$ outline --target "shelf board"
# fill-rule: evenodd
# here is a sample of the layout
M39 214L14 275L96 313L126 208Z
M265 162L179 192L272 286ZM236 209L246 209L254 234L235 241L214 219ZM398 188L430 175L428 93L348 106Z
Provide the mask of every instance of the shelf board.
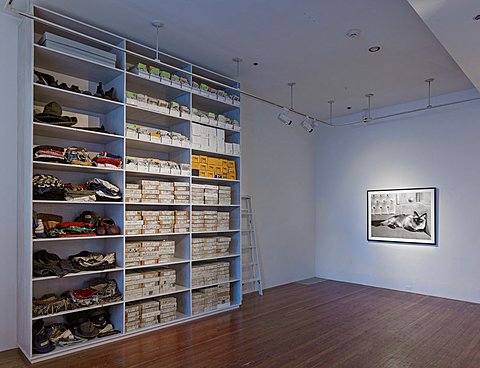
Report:
M181 96L186 94L190 94L190 90L184 89L179 86L181 85L172 84L168 84L162 83L153 79L148 79L140 75L135 74L127 71L126 74L126 90L131 91L142 91L143 94L156 98L161 99L168 101L172 101Z
M126 138L126 147L128 153L128 149L132 149L145 151L162 152L169 152L167 153L173 152L190 150L190 147L184 147L178 146L159 143L132 138Z
M119 173L123 172L123 169L116 169L100 167L76 165L59 163L49 162L33 161L33 168L35 169L48 170L59 171L80 172L84 172L88 173L95 172L104 173L119 172Z
M36 320L40 319L51 318L77 312L95 309L113 306L115 305L119 305L123 304L123 301L116 301L118 302L114 302L102 304L96 304L88 307L72 309L73 310L64 311L52 314L33 317L32 316L32 320Z
M196 259L192 259L192 262L198 262L214 260L228 258L238 257L241 255L239 254L226 254L228 255L224 255L212 257L202 258Z
M185 118L172 116L168 114L150 110L145 108L129 104L126 104L126 118L127 122L132 121L130 120L146 123L154 124L165 127L170 127L183 122L190 120Z
M216 183L214 182L221 183L221 182L228 183L240 183L240 180L217 178L211 178L196 176L192 176L192 182L197 183Z
M52 101L55 101L61 105L63 109L67 109L79 110L95 114L106 114L125 105L123 103L78 93L44 85L34 84L34 102L42 104L46 104Z
M196 314L192 314L192 318L197 318L205 316L212 315L219 313L219 312L223 312L235 309L239 307L241 305L237 303L238 304L231 304L227 306L225 306L217 307L216 309L200 313Z
M168 322L162 323L158 323L154 325L146 327L136 329L131 331L125 332L125 336L135 335L136 334L145 332L150 330L154 330L162 327L170 325L188 318L191 316L187 316L187 315L177 311L177 316L175 319Z
M222 230L212 231L208 231L192 232L192 235L203 234L208 234L225 233L230 233L242 231L239 229L236 230Z
M192 206L195 207L231 207L235 208L236 207L240 207L240 205L232 204L228 205L222 204L198 204L192 203Z
M125 203L123 202L117 202L101 201L81 202L70 201L50 200L33 200L32 203L37 204L55 204L82 205L122 205Z
M106 144L114 141L123 139L124 136L112 134L92 131L70 127L66 127L43 123L34 122L33 124L35 136L43 136L53 138L57 138L66 140L81 141L90 142L88 143Z
M191 205L189 204L185 204L165 203L145 202L125 202L126 205L133 206L162 206L181 207L188 207Z
M42 354L33 353L32 357L32 363L39 362L48 359L66 354L70 352L73 352L90 347L101 345L117 339L124 335L119 334L108 336L101 338L95 338L82 343L69 346L56 346L54 350L48 353Z
M139 269L152 268L161 267L169 265L178 264L189 263L190 261L186 259L174 257L172 261L164 263L155 264L151 265L143 265L139 266L125 267L125 270L135 270Z
M215 152L215 151L204 150L196 149L192 149L192 154L199 155L208 155L212 157L223 158L239 158L242 156L240 155L228 154Z
M140 177L140 178L145 177L166 178L179 178L188 179L191 177L189 176L171 174L159 173L141 172L129 170L126 170L127 176Z
M236 105L232 103L228 102L212 97L204 95L200 92L198 90L192 89L192 103L193 107L203 111L209 112L213 107L214 111L211 112L221 113L229 111L240 108L239 104Z
M126 240L127 239L129 238L148 237L152 237L167 236L184 235L188 235L191 233L189 232L186 232L182 233L165 233L151 234L147 234L129 235L125 235Z
M158 294L156 295L144 296L136 298L125 300L126 303L133 302L141 300L150 299L164 296L178 293L187 291L190 289L186 287L181 285L176 285L175 288L175 290Z
M75 237L54 238L44 238L32 239L33 242L36 243L52 242L63 241L83 240L102 239L108 239L123 238L123 235L106 235L104 236L95 236Z
M90 60L75 56L59 51L54 50L34 43L34 53L35 67L49 70L53 72L64 74L82 79L95 82L99 81L108 82L121 75L123 71L119 69L107 66Z
M227 281L210 284L199 286L195 286L191 288L192 292L193 290L202 289L204 288L216 286L224 284L236 282L241 280L237 278L232 278Z
M114 267L116 268L104 269L106 270L87 271L83 271L76 273L70 273L62 277L57 276L39 277L35 277L31 280L34 282L44 281L63 278L75 277L87 275L97 274L102 273L106 273L122 271L124 269L120 267Z
M232 135L234 133L239 133L242 131L240 130L235 130L230 128L222 127L217 126L219 125L212 124L209 122L201 121L192 117L192 123L195 123L211 127L224 130L229 133L225 135L229 136Z

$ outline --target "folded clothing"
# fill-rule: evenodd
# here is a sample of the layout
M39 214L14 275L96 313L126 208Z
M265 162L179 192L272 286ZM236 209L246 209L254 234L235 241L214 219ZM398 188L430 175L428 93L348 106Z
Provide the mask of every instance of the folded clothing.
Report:
M63 182L58 178L54 176L50 175L44 175L36 174L33 178L33 200L65 200L65 188Z
M60 296L53 294L46 294L39 298L33 298L32 311L34 317L38 316L47 315L89 306L114 302L122 300L122 296L118 288L116 281L112 279L102 278L96 278L87 282L87 287L79 289L71 289L67 291Z
M96 165L97 166L101 167L120 168L122 165L122 157L114 154L103 151L98 154L93 160L93 161Z
M122 196L120 188L109 182L105 180L96 178L86 182L86 187L94 192L98 201L122 201Z
M37 161L55 162L62 163L66 162L65 155L65 149L62 147L47 145L40 145L33 148L33 159Z
M89 166L93 166L92 161L90 157L89 152L87 149L79 147L68 147L65 152L65 158L67 162L76 165Z
M57 255L49 252L45 250L41 250L33 253L33 272L34 276L38 277L57 276L62 277L69 273L76 273L82 270L74 267L71 260L66 260L62 259Z
M106 253L106 254L83 251L75 255L70 256L69 259L74 267L79 270L84 271L102 270L115 267L115 262L116 260L115 253Z

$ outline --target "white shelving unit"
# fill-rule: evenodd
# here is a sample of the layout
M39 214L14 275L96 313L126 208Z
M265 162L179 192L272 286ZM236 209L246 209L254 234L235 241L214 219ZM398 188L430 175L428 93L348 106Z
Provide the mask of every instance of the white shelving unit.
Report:
M126 337L237 308L242 302L241 280L240 187L240 155L231 155L151 142L126 137L125 128L127 123L140 123L146 126L180 132L190 138L192 122L209 125L192 119L193 115L176 116L125 103L127 90L179 103L186 106L225 115L240 121L240 103L193 89L190 85L192 81L202 82L201 78L187 74L193 73L235 88L240 87L236 81L169 55L161 53L162 66L155 62L155 50L47 9L35 6L31 9L35 16L91 37L87 39L44 23L25 19L21 22L19 34L20 41L19 56L24 63L19 68L19 97L23 102L19 110L19 185L21 189L19 198L18 259L19 296L18 329L19 348L32 363L107 343ZM95 202L87 203L47 200L32 200L32 176L38 173L55 175L65 182L79 183L97 177L107 180L121 188L125 194L125 183L143 179L170 181L230 186L232 190L232 205L134 203L122 202ZM84 147L94 152L107 151L122 156L153 157L191 164L193 155L199 154L236 161L237 179L211 178L170 174L147 173L128 170L33 161L32 147L43 144ZM85 287L88 280L95 277L107 277L115 280L123 295L126 272L156 269L166 266L177 270L177 282L175 291L114 302L39 316L32 316L32 299L48 293L60 294L66 290ZM98 308L108 308L113 325L122 333L110 337L93 339L83 344L66 347L57 347L50 353L34 355L32 345L32 322L43 318L46 323L63 322L66 315ZM228 211L230 215L230 230L142 235L123 235L125 210L132 209L180 209L189 211L191 220L192 210L209 210ZM32 239L32 211L61 214L67 222L85 210L94 210L98 215L112 218L122 230L122 235L69 238L50 238ZM41 248L65 258L84 250L96 252L115 252L117 265L112 269L74 273L61 277L33 277L33 254ZM165 295L177 297L177 317L173 321L127 332L125 328L125 306L134 301L146 300ZM141 240L164 240L176 240L175 258L167 263L129 267L124 266L126 242ZM116 54L117 58L115 68L37 44L45 31ZM33 122L33 110L42 110L44 105L54 100L62 106L65 115L76 115L79 119L79 126L105 126L107 133ZM230 304L208 312L192 315L192 291L221 284L230 284ZM105 91L114 86L118 102L34 83L33 69L46 72L67 83L77 85L94 93L97 83L102 81ZM192 287L191 272L193 264L227 260L230 264L230 279L224 282ZM192 237L231 236L231 245L228 254L197 259L192 258ZM183 76L189 80L189 85L152 80L128 71L128 66L139 62L178 74L177 68L187 71ZM238 129L225 128L226 134L235 143L240 143L240 133ZM131 51L135 54L109 47L105 43Z

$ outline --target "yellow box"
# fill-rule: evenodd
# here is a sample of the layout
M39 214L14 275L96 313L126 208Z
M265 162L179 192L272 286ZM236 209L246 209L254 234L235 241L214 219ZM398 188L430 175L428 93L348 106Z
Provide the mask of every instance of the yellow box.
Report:
M236 180L236 174L234 173L229 173L227 178L229 179Z
M192 164L199 163L200 163L200 156L196 155L192 155Z
M221 160L222 167L228 168L228 160L224 159Z
M199 170L199 176L202 177L207 177L207 171L205 170Z
M208 164L207 167L207 171L211 172L215 172L215 166L210 164Z
M235 169L235 161L231 160L228 160L228 168L232 168Z
M222 173L222 167L218 166L215 166L215 174L221 175Z
M224 176L228 175L228 168L223 168L222 166L222 173L221 171L222 175L226 175Z
M198 169L199 171L200 167L200 163L198 162L194 163L196 162L192 162L192 169Z
M207 177L209 178L213 178L215 177L215 173L210 171L207 171Z
M207 164L201 163L199 165L199 170L202 171L207 171Z
M206 156L199 156L199 160L200 164L207 164L208 162L208 157Z
M231 173L236 173L236 170L233 168L232 170L231 168L229 169L228 170L229 175Z
M212 157L207 157L208 162L206 162L210 165L215 165L216 158Z

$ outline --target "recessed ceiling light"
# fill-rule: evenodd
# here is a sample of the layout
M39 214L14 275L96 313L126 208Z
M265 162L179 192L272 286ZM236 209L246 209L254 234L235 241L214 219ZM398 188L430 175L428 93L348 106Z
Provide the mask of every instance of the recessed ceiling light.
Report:
M353 108L351 106L347 106L347 110L349 110Z
M254 62L253 64L254 66L258 66L260 64L258 62Z
M372 53L378 52L381 48L381 46L373 46L369 48L368 51Z
M359 29L351 29L346 32L346 36L349 38L353 38L352 39L357 37L361 34L361 30Z
M480 20L480 14L478 14L472 19L476 20Z

